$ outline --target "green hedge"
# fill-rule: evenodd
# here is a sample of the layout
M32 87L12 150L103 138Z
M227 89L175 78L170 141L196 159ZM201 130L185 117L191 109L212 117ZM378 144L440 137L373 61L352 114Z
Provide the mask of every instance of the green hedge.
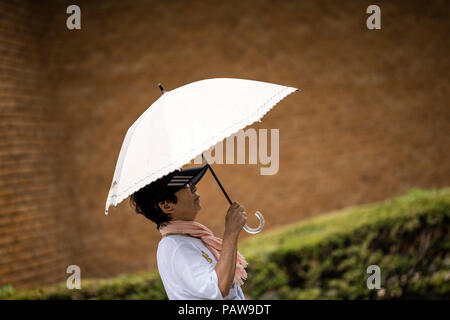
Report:
M414 189L404 196L380 203L350 208L292 225L248 240L242 250L249 258L249 273L251 277L245 287L245 292L248 297L265 299L418 299L450 298L450 188L430 191ZM378 265L381 270L381 290L371 290L367 289L367 268L371 265Z
M65 282L58 284L44 287L40 287L29 290L16 292L11 286L0 287L0 298L7 299L31 299L35 300L39 299L56 300L83 299L99 300L120 299L134 299L138 300L149 299L156 299L161 300L167 298L163 285L157 272L148 272L150 273L140 274L124 275L109 279L82 279L80 290L68 290Z
M242 288L248 299L405 299L418 298L423 299L450 298L450 188L430 191L414 189L404 196L379 203L350 208L324 215L251 237L242 243L239 249L247 257L249 278ZM167 299L157 271L141 275L129 275L107 280L82 280L82 290L68 290L64 283L57 285L19 292L8 286L0 288L0 297L11 299ZM368 265L378 265L381 270L381 290L369 290L365 284L369 276L366 272Z

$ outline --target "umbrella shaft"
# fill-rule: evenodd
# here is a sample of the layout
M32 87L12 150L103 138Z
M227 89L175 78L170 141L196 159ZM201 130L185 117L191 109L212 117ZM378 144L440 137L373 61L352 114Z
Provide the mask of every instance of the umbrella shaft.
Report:
M214 172L212 168L207 161L203 154L202 153L202 157L206 164L208 169L209 169L215 179L222 191L230 205L232 204L232 202L222 185Z

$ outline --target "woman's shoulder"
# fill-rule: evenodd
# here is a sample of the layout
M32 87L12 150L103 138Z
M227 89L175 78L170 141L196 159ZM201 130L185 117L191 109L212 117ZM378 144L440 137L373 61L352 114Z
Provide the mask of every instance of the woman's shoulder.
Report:
M180 235L167 235L160 240L157 251L157 259L167 261L175 261L173 260L182 261L187 259L191 259L193 255L194 256L199 253L201 254L201 250L199 250L199 244L196 242L202 240L188 236Z
M169 235L163 236L158 245L158 250L162 250L167 249L171 251L175 250L176 249L181 246L193 246L199 239L187 235L177 234L173 234Z

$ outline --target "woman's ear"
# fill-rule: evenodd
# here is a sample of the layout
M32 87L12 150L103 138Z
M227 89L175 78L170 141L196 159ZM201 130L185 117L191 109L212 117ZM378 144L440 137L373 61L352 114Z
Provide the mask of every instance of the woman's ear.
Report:
M161 202L158 203L159 207L164 213L168 214L172 213L175 207L175 204L166 200L167 201Z

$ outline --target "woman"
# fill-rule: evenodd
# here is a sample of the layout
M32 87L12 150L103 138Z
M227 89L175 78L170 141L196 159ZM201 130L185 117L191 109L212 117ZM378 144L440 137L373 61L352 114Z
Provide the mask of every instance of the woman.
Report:
M247 276L244 268L247 264L243 256L237 252L239 234L246 222L247 216L244 207L235 202L229 208L226 216L223 240L214 236L206 226L194 221L201 207L200 198L195 185L203 176L208 167L204 166L180 171L176 171L142 188L131 196L131 201L135 206L136 212L142 214L155 223L162 236L158 246L157 259L159 272L169 299L236 299L241 300L245 298L240 287Z

